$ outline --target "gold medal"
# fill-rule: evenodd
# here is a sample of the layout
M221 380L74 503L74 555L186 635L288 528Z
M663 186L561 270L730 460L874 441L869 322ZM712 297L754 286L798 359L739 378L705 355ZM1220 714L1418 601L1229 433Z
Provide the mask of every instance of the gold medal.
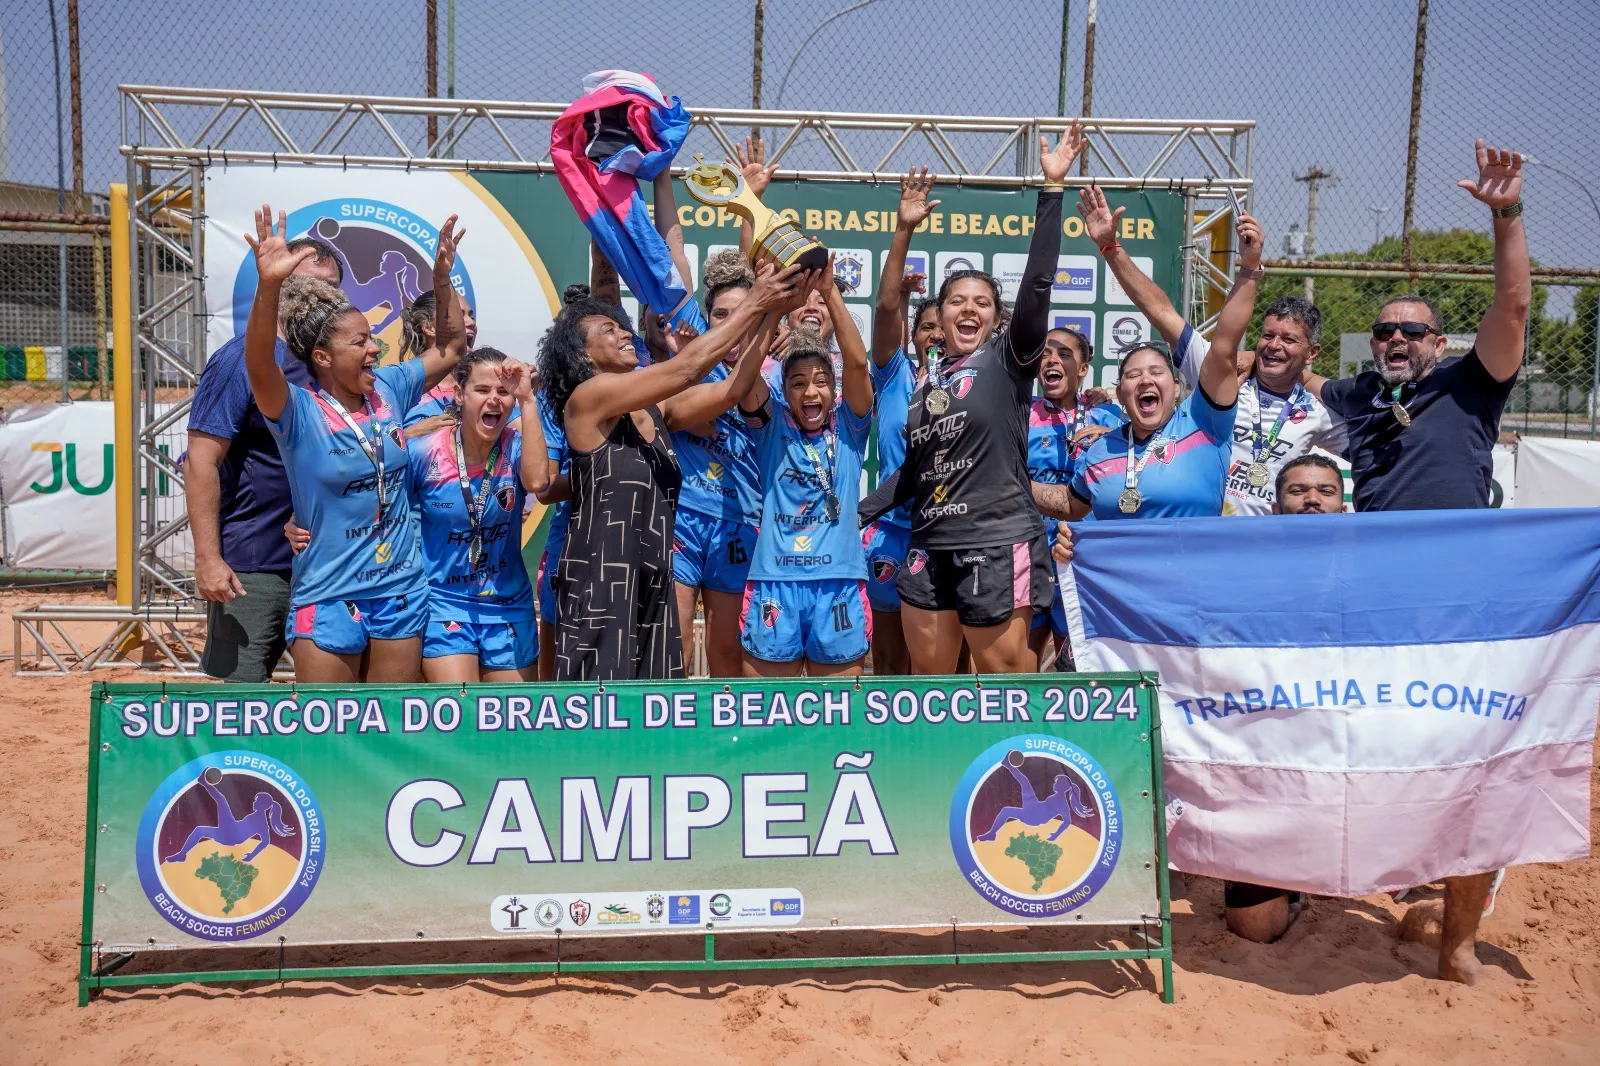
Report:
M949 395L947 391L941 388L934 388L927 394L925 405L929 412L936 416L944 415L949 406Z
M1270 470L1265 462L1256 461L1249 464L1248 471L1248 480L1251 487L1261 488L1269 484L1270 478Z
M1397 402L1390 406L1395 418L1403 428L1408 427L1412 422L1412 417L1405 407Z
M1118 496L1118 506L1120 511L1125 514L1133 514L1139 509L1142 503L1142 496L1137 488L1127 488Z

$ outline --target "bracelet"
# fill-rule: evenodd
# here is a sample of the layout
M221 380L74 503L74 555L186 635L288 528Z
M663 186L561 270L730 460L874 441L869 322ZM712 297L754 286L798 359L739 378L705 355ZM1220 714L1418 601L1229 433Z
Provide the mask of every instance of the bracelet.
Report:
M1259 266L1255 268L1245 269L1239 269L1237 276L1238 280L1259 280L1265 276L1267 270L1263 267Z
M1045 191L1060 191L1064 192L1065 188L1065 183L1053 183L1047 182L1042 185L1042 189Z
M1103 246L1099 246L1099 251L1102 257L1107 257L1110 251L1123 248L1116 239Z
M1506 219L1515 218L1521 215L1523 211L1523 201L1519 196L1519 199L1512 204L1502 208L1496 208L1492 209L1491 213L1494 218L1501 219Z

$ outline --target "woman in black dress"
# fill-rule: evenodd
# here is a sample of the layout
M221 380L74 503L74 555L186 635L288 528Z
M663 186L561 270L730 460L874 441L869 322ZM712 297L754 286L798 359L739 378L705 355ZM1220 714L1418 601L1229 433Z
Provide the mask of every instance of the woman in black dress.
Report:
M673 360L641 367L630 324L620 308L590 299L567 305L540 343L539 366L550 404L565 428L569 449L573 512L563 552L552 579L558 605L555 681L683 678L684 668L671 558L680 471L668 432L707 422L732 407L758 378L766 333L775 329L776 318L800 303L815 280L793 267L780 273L769 267L760 272L752 292L726 320L688 344ZM737 343L743 353L735 374L715 383L703 380Z

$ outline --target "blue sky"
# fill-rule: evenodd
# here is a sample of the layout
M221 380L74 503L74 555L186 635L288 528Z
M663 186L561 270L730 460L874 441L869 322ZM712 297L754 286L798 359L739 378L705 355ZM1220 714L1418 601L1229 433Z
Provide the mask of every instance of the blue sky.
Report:
M1346 0L1309 5L1288 0L1101 0L1094 113L1138 117L1256 119L1257 204L1275 251L1287 225L1304 219L1305 191L1290 175L1318 162L1342 179L1320 197L1318 250L1365 249L1375 233L1372 207L1387 207L1383 231L1400 230L1415 0ZM253 9L201 0L83 0L82 9L87 181L95 189L119 178L117 82L422 95L423 83L421 0L283 0ZM796 50L813 25L850 1L768 0L765 103L772 107L782 73L795 59L783 103L790 108L1007 115L1055 113L1061 5L1055 0L1017 0L980 6L961 0L880 0L829 25L795 61ZM1452 183L1471 174L1473 137L1511 144L1586 176L1600 197L1600 60L1600 4L1590 0L1433 0L1417 201L1419 227L1484 226L1484 212ZM747 0L701 0L689 6L614 0L611 4L458 0L457 96L570 100L588 70L616 66L647 70L690 105L748 105L752 4ZM0 7L12 179L54 183L54 107L46 4L41 0L4 0ZM1549 265L1600 266L1600 223L1580 189L1558 174L1534 170L1527 181L1528 221L1534 254ZM1084 0L1073 0L1068 113L1080 103Z

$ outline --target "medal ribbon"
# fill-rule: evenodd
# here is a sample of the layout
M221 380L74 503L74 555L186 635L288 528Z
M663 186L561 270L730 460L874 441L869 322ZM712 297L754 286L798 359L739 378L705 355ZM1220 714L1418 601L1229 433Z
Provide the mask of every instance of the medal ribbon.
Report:
M937 346L930 346L927 357L927 380L931 390L941 390L945 388L946 380L941 373L942 359L942 350Z
M373 430L373 438L377 445L376 449L344 405L318 386L316 391L326 404L337 411L354 434L358 444L377 472L377 490L378 503L374 526L375 533L382 524L387 504L383 429L369 394L362 396L363 407Z
M464 451L461 428L458 424L453 432L452 440L459 481L470 524L471 536L469 547L469 571L475 572L481 564L486 554L483 548L481 520L494 479L494 472L500 453L505 431L497 438L488 455L481 484L475 496L472 491Z
M1170 415L1169 420L1150 440L1143 455L1134 462L1134 451L1135 445L1132 435L1131 422L1124 423L1123 431L1128 443L1128 466L1125 475L1125 490L1137 490L1140 475L1151 457L1164 449L1166 441L1166 430L1171 421Z
M1372 400L1372 406L1381 409L1388 409L1398 406L1403 406L1400 399L1408 386L1415 383L1404 383L1393 387L1390 393L1390 399L1385 400L1381 390Z
M1261 389L1258 382L1252 377L1251 382L1256 394L1256 411L1252 431L1252 458L1254 462L1261 463L1266 462L1271 448L1277 441L1290 415L1300 406L1302 399L1306 394L1302 384L1297 381L1288 399L1284 402L1268 435L1263 440L1261 417Z
M835 460L836 437L832 429L823 431L826 453L826 463L814 448L810 440L802 438L802 446L813 466L826 498L834 498L832 470Z

